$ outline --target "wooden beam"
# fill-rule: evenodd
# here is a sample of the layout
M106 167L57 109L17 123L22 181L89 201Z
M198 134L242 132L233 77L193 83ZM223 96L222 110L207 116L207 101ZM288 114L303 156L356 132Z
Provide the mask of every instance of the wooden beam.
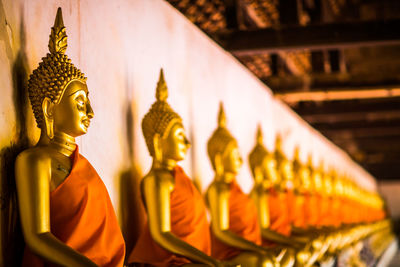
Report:
M384 141L382 138L369 138L354 140L331 140L340 147L344 148L349 147L356 145L359 150L365 153L375 153L400 152L400 141L398 137L394 137L390 138L386 137Z
M353 140L358 139L375 137L387 137L394 136L400 139L400 125L395 127L389 127L367 128L361 128L349 130L345 129L338 129L324 130L320 132L327 137L332 140L345 140L349 139Z
M369 164L364 167L375 177L379 180L398 180L400 177L400 164L386 163L382 163L378 164Z
M351 100L347 101L338 101L316 102L306 102L300 103L292 109L301 116L305 115L326 114L336 114L351 113L355 111L360 112L388 111L393 110L398 110L400 113L400 97L395 97L388 99L384 98L376 99Z
M362 162L366 165L375 164L380 164L385 163L396 164L400 165L400 151L396 151L398 152L390 152L382 153L384 152L370 153L366 154L365 157Z
M279 2L279 6L280 24L283 25L297 25L299 24L299 20L298 1L296 0L280 0Z
M320 73L311 73L313 74L303 76L287 75L282 76L276 75L265 78L261 80L268 85L275 93L285 93L311 91L321 91L326 90L339 91L365 89L371 88L372 89L377 89L385 87L400 87L400 77L397 76L397 73L390 71L379 73L374 73L368 76L359 74L357 75L346 73L321 73L323 71L323 60L322 53L314 53L313 60L319 62L314 62L314 67L319 66L314 70ZM392 64L400 65L400 60L395 59L389 60L391 65Z
M244 55L264 53L276 53L281 51L310 49L315 50L336 49L350 47L387 45L400 44L400 20L395 20L339 23L304 26L297 26L283 27L279 29L235 30L223 34L219 34L217 38L225 49L237 56Z
M289 104L294 104L299 102L310 101L318 102L323 101L347 100L362 99L390 98L395 97L400 97L400 86L394 86L396 87L378 88L365 88L342 90L328 90L308 92L301 92L287 93L275 94L276 97Z
M314 123L310 125L321 132L329 130L348 130L352 131L356 129L376 129L383 128L383 129L391 127L400 127L400 119L395 119L397 120L385 121L376 121L372 122L360 121L347 121L335 123L333 124L329 122L326 122Z
M225 6L225 11L226 25L228 29L237 29L239 28L238 13L237 0L224 0Z
M304 115L301 117L311 124L324 122L331 123L346 122L363 121L367 123L370 122L382 120L388 121L393 120L400 119L400 114L399 110L393 110L389 111L382 111L366 112L368 113L363 112L339 113L326 114Z

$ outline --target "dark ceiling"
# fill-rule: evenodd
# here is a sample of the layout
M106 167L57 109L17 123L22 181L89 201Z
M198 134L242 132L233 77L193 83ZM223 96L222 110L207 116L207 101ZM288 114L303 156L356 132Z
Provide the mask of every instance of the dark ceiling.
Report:
M379 180L389 180L400 179L400 72L400 1L396 0L168 0L168 2L238 59L273 91L276 96L284 101L309 123L337 145L343 149L356 161Z

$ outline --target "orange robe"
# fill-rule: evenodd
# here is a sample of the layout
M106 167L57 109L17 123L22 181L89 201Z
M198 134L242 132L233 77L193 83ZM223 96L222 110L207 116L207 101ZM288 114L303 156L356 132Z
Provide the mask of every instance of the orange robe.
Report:
M305 213L305 198L304 196L299 194L295 194L294 200L292 204L292 211L293 217L292 215L291 221L292 225L293 225L299 228L305 228L307 227Z
M330 200L332 201L331 208L331 213L330 215L332 219L331 220L332 224L334 227L338 227L342 224L341 209L341 200L337 197L335 197Z
M319 200L317 201L321 204L319 206L320 212L319 226L332 226L333 224L332 219L332 202L330 197L326 196L320 196Z
M293 190L294 189L285 189L284 193L285 195L286 202L288 206L288 211L290 223L293 224L293 223L298 215L297 213L296 215L296 196Z
M319 217L318 202L317 198L314 194L306 193L305 196L305 214L306 218L305 220L307 225L310 226L317 226L319 221Z
M50 194L50 219L51 233L61 241L75 250L79 252L100 266L108 267L123 266L125 254L125 244L117 220L115 213L106 188L98 174L88 161L79 153L77 147L72 156L72 168L70 173L66 179L54 190ZM22 266L38 267L41 266L55 266L46 262L34 254L27 247L25 251Z
M289 215L289 211L287 199L286 194L278 192L274 187L269 189L268 201L270 217L270 229L281 234L286 236L290 236L291 232L291 224Z
M261 232L258 220L257 210L255 205L248 195L243 192L237 183L234 181L230 184L229 201L229 230L235 234L258 245L261 245ZM221 241L211 232L212 248L212 256L220 260L226 260L238 255L241 251L240 249L229 246Z
M346 198L343 198L342 201L342 212L343 220L344 224L350 224L352 220L352 210L350 200Z
M181 167L176 167L173 172L175 180L175 185L173 190L170 195L170 209L171 231L177 237L208 255L211 255L211 246L209 226L206 215L206 208L202 197L191 181L186 175ZM190 260L184 257L176 255L168 251L157 244L152 237L150 232L148 223L146 223L136 244L129 257L128 263L147 263L156 266L179 266L190 262Z

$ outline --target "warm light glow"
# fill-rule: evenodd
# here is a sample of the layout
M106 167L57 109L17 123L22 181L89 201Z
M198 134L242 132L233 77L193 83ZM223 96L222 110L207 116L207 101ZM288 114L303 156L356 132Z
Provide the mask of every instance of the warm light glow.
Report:
M275 96L280 99L287 103L296 103L302 101L324 101L341 100L358 99L379 98L383 98L396 97L400 96L400 88L392 88L388 89L369 89L359 90L337 91L325 91L305 92L301 92L281 94L276 94Z

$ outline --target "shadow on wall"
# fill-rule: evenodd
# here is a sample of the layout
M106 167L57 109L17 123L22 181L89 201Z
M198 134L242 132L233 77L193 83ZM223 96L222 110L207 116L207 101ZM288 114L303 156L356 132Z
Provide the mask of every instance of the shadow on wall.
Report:
M121 225L122 231L126 244L126 259L128 258L139 237L139 235L144 224L146 215L144 207L142 203L140 189L141 173L134 161L133 156L133 146L134 142L133 125L134 124L132 110L128 100L126 115L126 143L128 150L130 167L122 172L120 175L120 202Z
M16 156L22 151L29 147L29 141L27 133L27 123L26 118L29 107L27 89L28 67L25 47L26 43L24 20L21 18L20 27L20 48L17 55L14 60L9 60L12 62L13 103L15 110L16 132L15 136L10 137L11 143L8 147L2 148L0 152L0 174L1 190L0 194L1 198L1 246L3 258L2 261L5 266L19 266L21 262L24 247L24 243L18 213L14 166ZM0 0L0 18L4 18L0 23L0 40L7 36L7 27L9 27L5 18L5 13L2 2ZM9 44L9 39L4 43Z

